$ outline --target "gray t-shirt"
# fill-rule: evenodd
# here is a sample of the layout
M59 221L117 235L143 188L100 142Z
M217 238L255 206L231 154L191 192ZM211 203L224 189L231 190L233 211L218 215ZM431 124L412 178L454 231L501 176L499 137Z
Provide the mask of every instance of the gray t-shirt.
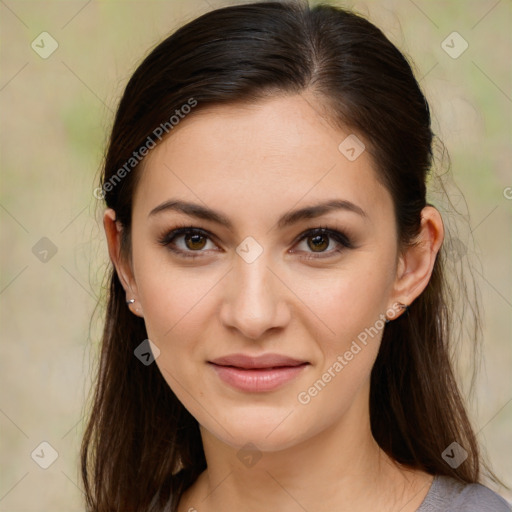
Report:
M464 484L451 477L436 475L429 491L417 512L511 512L512 508L503 498L493 491L485 486L480 484Z

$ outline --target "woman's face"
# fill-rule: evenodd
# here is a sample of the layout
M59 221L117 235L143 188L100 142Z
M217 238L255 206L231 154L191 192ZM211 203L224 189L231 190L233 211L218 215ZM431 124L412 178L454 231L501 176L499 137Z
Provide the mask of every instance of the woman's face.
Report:
M132 283L128 298L135 297L143 312L149 339L160 349L156 362L169 386L204 429L217 438L236 448L251 442L260 449L271 451L293 446L327 429L351 423L355 428L368 419L369 378L382 335L384 315L398 316L394 286L398 261L394 212L390 193L377 181L369 153L356 144L349 131L336 130L320 116L311 97L296 95L270 99L251 106L223 106L201 111L180 122L168 139L149 153L134 199L132 233ZM172 236L172 230L192 226L196 231ZM188 203L189 215L169 204ZM322 204L337 202L339 207L322 209ZM324 235L311 230L326 228Z

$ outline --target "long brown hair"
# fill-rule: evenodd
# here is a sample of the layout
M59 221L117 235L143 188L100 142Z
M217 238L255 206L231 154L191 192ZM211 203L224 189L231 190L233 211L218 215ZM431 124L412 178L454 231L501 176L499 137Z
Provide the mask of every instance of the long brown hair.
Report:
M420 212L426 205L427 180L433 164L434 142L429 107L406 58L373 24L352 12L328 5L309 6L304 2L262 2L216 9L183 26L153 49L136 70L127 85L116 114L106 154L101 184L106 205L114 210L123 227L122 256L129 259L132 201L142 167L139 148L157 144L166 136L172 136L172 116L192 115L207 105L255 101L269 94L298 94L310 89L318 100L315 106L331 123L352 129L365 143L378 171L378 176L393 198L400 251L413 243L420 230ZM101 351L90 416L81 448L81 466L88 511L162 511L169 501L174 512L182 494L206 467L198 424L173 393L156 365L143 366L133 352L147 336L144 321L130 312L125 303L125 293L115 270L111 268ZM379 445L390 457L407 466L473 483L479 481L481 464L477 440L471 427L452 368L451 357L455 300L462 289L451 289L445 274L446 252L444 246L437 258L429 284L404 315L387 324L371 375L370 412L372 432ZM442 454L454 440L468 452L467 459L455 469L443 459ZM472 309L474 331L466 341L477 342L480 330L478 309Z

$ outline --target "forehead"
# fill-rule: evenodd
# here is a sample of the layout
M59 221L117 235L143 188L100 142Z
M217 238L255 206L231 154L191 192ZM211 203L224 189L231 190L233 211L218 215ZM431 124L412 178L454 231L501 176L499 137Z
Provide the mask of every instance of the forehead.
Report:
M321 113L311 97L296 95L269 98L254 104L213 106L200 109L181 121L164 141L151 151L146 158L136 193L134 209L146 215L157 205L175 196L202 202L227 212L233 207L240 218L244 213L262 216L290 208L297 203L310 204L327 197L349 200L361 206L370 215L392 211L391 197L377 179L371 155L360 147L351 131L333 127ZM347 153L347 147L356 150Z

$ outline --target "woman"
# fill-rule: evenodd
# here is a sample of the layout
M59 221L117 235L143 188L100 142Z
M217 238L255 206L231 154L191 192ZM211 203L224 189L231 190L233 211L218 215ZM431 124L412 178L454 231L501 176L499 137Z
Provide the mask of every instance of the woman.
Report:
M479 483L481 463L478 446L451 369L449 354L451 312L441 249L445 234L440 212L426 201L426 183L432 163L432 141L429 107L405 58L374 25L353 13L332 7L279 2L242 5L215 10L187 24L156 47L138 68L126 88L114 121L100 192L106 203L104 223L110 257L113 263L100 365L92 412L82 445L82 470L89 511L352 511L510 510L505 500Z

